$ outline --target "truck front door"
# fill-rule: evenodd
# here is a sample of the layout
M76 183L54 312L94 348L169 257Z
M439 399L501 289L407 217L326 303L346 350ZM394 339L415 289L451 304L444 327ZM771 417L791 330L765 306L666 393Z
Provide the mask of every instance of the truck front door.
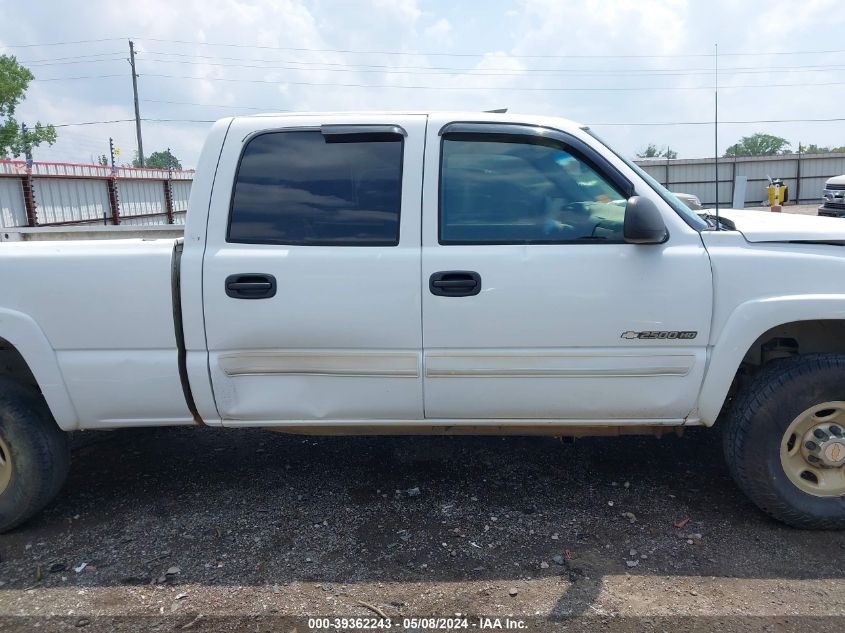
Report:
M254 120L234 120L223 148L212 195L203 268L204 314L209 366L216 405L224 424L294 422L417 419L422 417L420 255L420 208L425 115L347 117L311 115L262 119L262 129L256 132ZM234 181L221 181L220 174L234 174Z
M682 420L692 413L703 376L711 313L711 269L700 236L640 181L636 188L617 159L604 157L580 131L560 132L542 127L488 123L458 123L431 116L426 147L422 268L425 411L426 418L495 420L500 419L641 422ZM638 245L623 241L625 199L635 193L652 197L663 211L670 236L664 244Z

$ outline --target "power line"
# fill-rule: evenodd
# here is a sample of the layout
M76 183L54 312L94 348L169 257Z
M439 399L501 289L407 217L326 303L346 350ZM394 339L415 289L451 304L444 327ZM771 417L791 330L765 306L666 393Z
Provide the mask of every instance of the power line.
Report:
M141 120L146 122L161 123L169 123L173 122L186 123L200 123L207 124L214 123L219 119L191 119L169 118L144 118Z
M35 78L31 81L47 82L56 81L87 80L88 79L98 79L120 77L125 77L125 74L108 74L106 75L90 75L86 76L64 77L40 78Z
M463 57L484 57L490 52L448 53L436 51L416 52L389 50L365 50L301 47L290 47L213 42L202 42L161 38L135 37L139 40L185 45L270 50L284 50L306 52L326 52L350 54L370 54L414 56ZM631 58L648 59L675 58L705 58L712 57L714 53L682 53L678 54L604 54L592 55L580 54L508 55L512 58L531 59L625 59ZM722 52L720 56L759 56L845 54L845 49L822 50L747 52ZM15 44L4 44L3 48L9 49L45 47L110 42L131 39L127 37L113 37L107 38L41 43Z
M83 40L46 43L36 43L12 45L2 45L3 48L27 48L42 47L66 45L96 43L112 41L118 41L125 40L125 37L115 37L111 38L107 38Z
M379 69L369 68L335 67L304 67L281 65L232 64L207 61L172 60L156 58L147 59L155 63L183 64L200 66L204 65L209 66L274 70L283 70L333 72L368 73L412 75L452 75L461 74L465 76L493 77L508 76L523 76L527 73L538 76L577 75L610 77L647 76L670 77L674 76L713 75L712 69L638 69L624 70L554 69L502 69L510 72L495 72L495 69L478 68L470 69L432 69L417 66L415 70L400 70L385 66ZM800 72L835 72L845 70L845 66L820 66L816 65L791 68L736 69L735 72L728 68L724 74L778 74Z
M173 39L137 37L138 40L187 45L270 50L283 50L305 52L324 52L351 54L368 54L414 56L463 57L483 57L490 53L465 53L419 52L376 50L337 49L327 48L291 47L227 43L199 42ZM660 55L630 54L612 54L590 55L579 54L535 55L508 55L512 58L531 59L620 59L637 58L646 59L694 57L705 58L713 57L714 53L689 53L685 54L664 54ZM845 52L845 50L818 50L816 51L789 51L721 53L721 56L759 56L782 55L832 54Z
M58 128L77 126L86 126L104 124L108 124L130 122L134 122L134 118L129 119L121 119L111 120L95 121L79 122L58 124L54 124L53 127Z
M60 128L82 126L88 126L104 124L113 124L120 123L135 122L134 118L120 119L107 120L91 121L54 124L53 127ZM214 123L217 119L179 119L149 118L141 118L140 120L144 122L175 122L198 123Z
M261 112L265 112L274 108L272 106L264 107L256 107L244 106L233 104L215 104L167 100L145 99L141 99L142 102L149 103L155 103L179 105L184 105L204 107L210 107L231 108L251 110ZM290 112L287 110L274 110L278 112Z
M142 76L149 77L188 80L217 81L240 83L258 83L334 87L380 88L399 89L434 90L448 91L455 90L471 90L498 89L510 91L549 92L610 92L655 91L708 90L712 90L714 86L673 86L597 87L515 87L511 86L503 87L466 86L429 86L390 84L374 85L370 84L321 82L237 78L203 77L150 73L146 73ZM759 84L739 84L718 86L723 89L754 88L764 89L788 87L811 86L830 86L845 85L845 82L821 82L817 83Z
M674 122L610 122L592 123L591 126L686 126L713 125L713 121L676 121ZM845 117L839 117L835 118L791 119L772 119L750 120L719 121L719 125L732 124L784 123L805 122L838 122L845 121Z
M68 61L21 64L29 68L42 68L52 66L60 66L78 64L89 64L107 62L124 61L126 56L115 56L110 58L93 59L85 60Z
M221 104L149 99L142 99L143 102L164 104L183 105L198 107L213 107L225 109L243 109L258 112L275 112L284 113L291 112L290 110L278 109L274 106L265 106L261 107L232 104ZM691 126L712 125L712 121L684 121L650 122L636 121L638 122L599 122L590 124L597 126ZM797 118L720 121L720 124L746 124L769 123L816 122L838 122L845 121L845 117L835 117L831 118L813 118L803 119ZM211 120L189 120L193 122L211 122ZM170 119L166 121L174 122L181 121L181 119ZM147 121L152 119L141 119ZM157 121L164 121L162 118Z
M223 77L195 77L191 75L169 75L161 73L143 73L142 77L155 77L165 79L185 79L197 81L222 81L232 83L245 83L302 86L319 86L331 88L384 88L402 90L428 90L451 91L480 90L499 90L503 92L635 92L697 90L712 90L714 86L608 86L598 87L578 86L556 87L520 86L424 86L393 84L369 84L302 81L293 81L286 79L254 79ZM718 87L724 90L732 90L746 88L783 88L844 86L845 82L839 81L813 82L781 84L726 84ZM119 73L108 75L87 75L75 77L50 77L33 79L33 81L70 81L92 79L107 79L125 76Z
M371 84L293 81L282 79L277 80L175 75L160 73L143 73L138 76L179 79L232 82L286 84L312 86L410 89L433 90L476 90L497 88L465 86L429 86L390 84L375 85ZM627 87L508 87L500 87L505 90L530 91L573 92L608 91L688 90L711 90L713 86L649 86ZM809 83L761 84L726 84L719 86L724 89L747 88L766 88L816 86L832 86L841 85L845 82L827 82ZM46 82L103 79L123 77L123 74L109 74L62 77L35 78L31 81ZM689 76L690 73L623 73L618 76L651 76L656 77ZM464 76L482 77L521 76L521 73L464 73ZM845 67L825 68L824 72L837 72L845 71ZM771 74L766 71L751 71L743 74ZM448 75L451 73L417 73L424 75ZM281 67L264 67L269 70L285 69ZM290 70L314 70L312 69L287 68ZM338 69L319 69L325 71L340 70ZM414 73L399 72L395 74L416 74ZM116 57L114 60L97 60L100 61L119 61ZM822 72L805 70L799 72ZM393 71L383 71L391 75ZM360 72L376 72L374 71L356 71ZM608 74L600 76L612 76Z
M511 71L515 73L556 73L605 74L656 73L698 73L713 74L712 68L701 67L685 68L680 67L666 68L634 68L609 70L586 68L561 68L465 67L414 65L356 64L333 62L319 62L282 59L231 57L167 52L147 49L143 54L194 58L201 59L235 61L248 61L301 65L305 68L288 68L287 66L245 65L241 67L268 68L283 68L303 70L324 69L321 67L334 67L356 69L417 70L440 70L458 73L497 71ZM737 71L774 72L789 70L835 69L844 67L840 65L832 65L812 64L809 65L765 67L755 66L731 67L723 69L727 72ZM186 62L175 60L151 58L154 62L201 64L239 67L239 64L220 64L209 62Z
M68 56L52 58L47 58L32 60L18 60L19 63L25 65L36 64L43 62L51 62L58 61L82 59L96 57L101 57L111 55L123 55L122 51L110 51L112 52L95 53L80 55Z
M306 62L291 60L275 60L184 55L148 50L148 54L216 59L266 62L262 64L231 64L219 62L165 59L153 57L146 60L156 63L163 63L274 70L316 70L328 72L344 72L435 75L463 74L469 76L521 76L527 74L538 76L574 75L615 77L620 76L675 76L710 75L712 70L704 68L637 68L620 70L561 68L472 68L376 65L372 64L347 64L324 62ZM808 65L772 67L744 67L726 68L724 74L762 74L804 72L837 72L845 70L845 65ZM123 61L125 56L121 51L63 58L32 60L20 63L30 66L44 67L48 66ZM267 65L276 62L295 65Z
M187 80L217 81L238 83L281 84L309 86L340 87L404 89L417 90L438 90L442 91L457 90L461 91L491 89L480 86L437 86L386 84L375 85L371 84L322 82L259 79L211 77L202 77L153 73L144 73L144 77L150 77ZM707 87L680 87L676 86L658 87L539 87L535 86L527 87L517 87L509 86L498 89L513 91L546 92L621 91L670 90L692 90L711 89Z
M840 122L845 121L845 117L835 117L831 118L797 118L775 119L739 120L720 121L720 125L731 124L784 123L825 122ZM689 121L647 122L637 121L635 122L598 122L589 124L593 126L687 126L712 125L713 121ZM79 122L56 124L52 127L60 128L80 126L134 122L134 118L123 119ZM143 122L164 123L176 122L185 123L214 123L217 119L158 118L140 118ZM238 107L264 111L273 110L273 108L256 108L244 106L235 106L219 104L203 104L199 103L144 100L159 103L182 103L188 105L216 107ZM291 112L284 110L275 110L275 112Z
M500 87L470 86L437 86L386 84L375 85L371 84L324 82L293 81L284 79L280 80L191 76L156 73L145 73L140 76L172 79L284 85L318 86L327 87L350 87L376 89L401 89L455 91L478 90L499 90L533 92L620 92L712 90L714 86L646 86L624 87L617 86L607 87L516 87L512 86ZM726 84L718 87L722 89L740 89L747 88L764 89L794 87L822 87L845 85L845 82L806 82L800 83L765 84ZM70 77L37 78L32 81L45 82L99 79L123 77L123 74L107 74Z

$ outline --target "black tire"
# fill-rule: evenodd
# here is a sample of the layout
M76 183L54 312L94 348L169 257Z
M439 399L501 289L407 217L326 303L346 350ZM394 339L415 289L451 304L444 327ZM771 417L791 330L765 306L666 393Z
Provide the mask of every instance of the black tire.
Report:
M70 455L67 436L56 424L42 396L36 389L7 378L0 378L0 438L10 454L6 456L11 463L11 476L4 490L0 494L0 534L8 531L21 524L45 507L58 493L65 481L69 467Z
M775 361L761 371L733 402L726 420L723 437L724 450L729 470L738 485L758 507L774 518L796 528L809 529L845 529L845 497L820 497L804 492L791 482L781 464L780 449L782 439L791 423L808 408L825 402L845 400L845 355L831 354L813 354Z

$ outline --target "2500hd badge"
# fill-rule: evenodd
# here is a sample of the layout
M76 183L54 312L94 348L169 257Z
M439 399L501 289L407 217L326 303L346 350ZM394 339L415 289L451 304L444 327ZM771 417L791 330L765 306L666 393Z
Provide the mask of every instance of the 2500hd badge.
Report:
M621 338L626 339L662 339L691 340L697 338L698 331L642 331L638 332L634 331L627 331L622 333Z

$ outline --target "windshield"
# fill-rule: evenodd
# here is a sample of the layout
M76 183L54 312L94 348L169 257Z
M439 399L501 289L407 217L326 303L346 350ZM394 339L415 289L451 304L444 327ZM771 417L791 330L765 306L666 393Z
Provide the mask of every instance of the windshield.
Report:
M668 204L682 217L688 225L697 230L704 230L710 227L707 221L691 210L673 194L634 162L619 154L609 146L589 128L581 128L614 154L641 177Z

